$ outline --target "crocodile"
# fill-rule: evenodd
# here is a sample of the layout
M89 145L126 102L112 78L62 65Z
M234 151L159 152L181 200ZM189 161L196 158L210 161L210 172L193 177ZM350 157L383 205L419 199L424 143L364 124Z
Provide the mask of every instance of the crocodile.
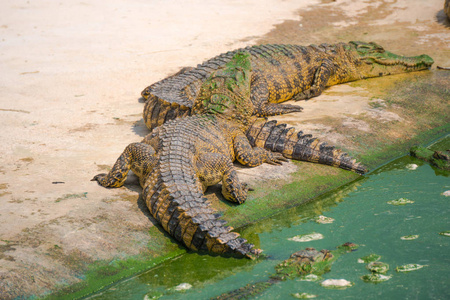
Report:
M427 55L408 57L397 55L385 50L379 44L354 41L347 43L313 45L307 46L272 44L252 46L227 52L208 60L194 68L185 68L176 74L153 84L144 89L141 94L146 100L143 116L146 126L151 130L169 120L190 115L193 104L198 96L202 84L213 72L226 64L238 52L246 52L250 54L252 67L251 90L251 99L255 108L255 115L262 117L302 111L300 106L280 103L289 100L305 100L320 95L327 86L373 77L429 69L434 62L432 58Z
M239 180L233 164L236 160L245 166L254 167L263 163L280 164L287 161L286 157L331 165L361 173L366 170L362 165L340 151L317 141L309 136L286 129L286 125L272 122L255 123L254 107L250 98L251 66L250 54L239 51L224 67L216 71L204 83L194 106L195 114L188 117L170 121L156 128L139 143L133 143L127 146L109 173L96 175L92 180L104 187L119 187L123 185L130 169L138 176L143 190L143 197L150 212L168 233L191 250L208 252L212 254L254 257L261 252L232 230L210 205L204 194L207 187L222 182L222 194L225 199L240 204L246 200L249 188ZM257 146L262 144L272 147L273 152ZM247 139L246 132L251 132L252 140Z

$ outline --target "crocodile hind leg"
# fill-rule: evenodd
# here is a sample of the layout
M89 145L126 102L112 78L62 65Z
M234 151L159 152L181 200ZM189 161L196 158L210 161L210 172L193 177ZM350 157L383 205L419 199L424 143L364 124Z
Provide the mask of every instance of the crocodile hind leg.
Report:
M301 92L295 95L292 99L296 101L301 100L306 100L320 95L323 91L327 85L330 78L333 72L333 67L330 61L325 60L321 65L316 71L314 77L312 85L309 89L304 90Z
M124 151L117 160L110 172L107 174L103 173L95 176L91 181L97 181L102 187L121 187L124 183L130 169L139 177L141 181L152 171L158 160L154 157L155 151L150 145L142 143L132 143L126 147Z
M222 196L229 201L241 204L246 200L248 189L247 185L239 180L237 173L230 158L224 155L217 153L204 153L197 159L196 166L196 171L203 186L203 191L205 191L207 187L218 183L222 180Z

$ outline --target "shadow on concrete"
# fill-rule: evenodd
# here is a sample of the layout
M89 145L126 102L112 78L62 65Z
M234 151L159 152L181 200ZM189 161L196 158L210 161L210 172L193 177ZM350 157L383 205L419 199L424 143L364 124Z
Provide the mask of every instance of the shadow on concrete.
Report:
M141 119L135 122L131 128L132 131L137 135L141 137L144 137L150 133L150 131L146 126L144 121L141 117Z
M436 13L436 19L437 23L438 23L446 27L446 28L450 28L450 21L446 14L445 13L443 9Z
M131 128L134 133L141 137L145 137L146 135L150 133L150 131L146 126L144 121L142 117L141 119L135 122ZM138 97L138 102L143 104L147 101L145 98L141 97L139 99ZM143 105L142 108L142 112L144 108L144 106Z

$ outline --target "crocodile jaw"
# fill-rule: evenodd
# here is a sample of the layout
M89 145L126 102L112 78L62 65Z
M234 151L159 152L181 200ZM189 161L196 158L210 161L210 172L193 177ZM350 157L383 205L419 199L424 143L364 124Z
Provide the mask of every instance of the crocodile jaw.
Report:
M353 55L355 58L355 64L360 78L367 78L417 71L429 69L434 62L430 56L423 54L423 55L408 57L395 54L385 50L380 46L374 43L350 42L349 46Z

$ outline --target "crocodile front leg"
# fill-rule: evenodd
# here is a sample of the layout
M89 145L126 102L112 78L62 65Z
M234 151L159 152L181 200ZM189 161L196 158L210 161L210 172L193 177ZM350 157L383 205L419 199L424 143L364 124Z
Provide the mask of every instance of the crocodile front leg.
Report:
M235 202L241 204L247 199L247 195L249 189L246 183L242 183L239 179L236 171L233 166L224 173L222 184L222 194L228 201Z
M323 91L327 85L330 78L334 71L333 66L331 61L325 60L316 71L314 77L313 82L310 88L303 91L295 95L292 99L296 101L301 100L306 100L320 95Z
M279 165L289 160L285 159L282 154L278 153L271 152L259 147L252 147L249 142L245 135L240 135L235 138L234 143L235 156L238 161L243 165L251 167L255 167L260 165L263 163L267 163L275 165Z
M304 109L301 107L296 105L273 103L269 102L269 90L267 81L258 77L255 78L251 81L251 100L254 106L254 112L257 116L262 117L272 116L290 113L296 112L300 112Z
M154 155L155 153L154 149L149 145L142 143L132 143L126 147L124 151L117 160L110 172L107 174L104 173L96 175L91 181L97 181L102 187L122 187L130 169L139 177L141 181L151 172L157 163L157 160Z

